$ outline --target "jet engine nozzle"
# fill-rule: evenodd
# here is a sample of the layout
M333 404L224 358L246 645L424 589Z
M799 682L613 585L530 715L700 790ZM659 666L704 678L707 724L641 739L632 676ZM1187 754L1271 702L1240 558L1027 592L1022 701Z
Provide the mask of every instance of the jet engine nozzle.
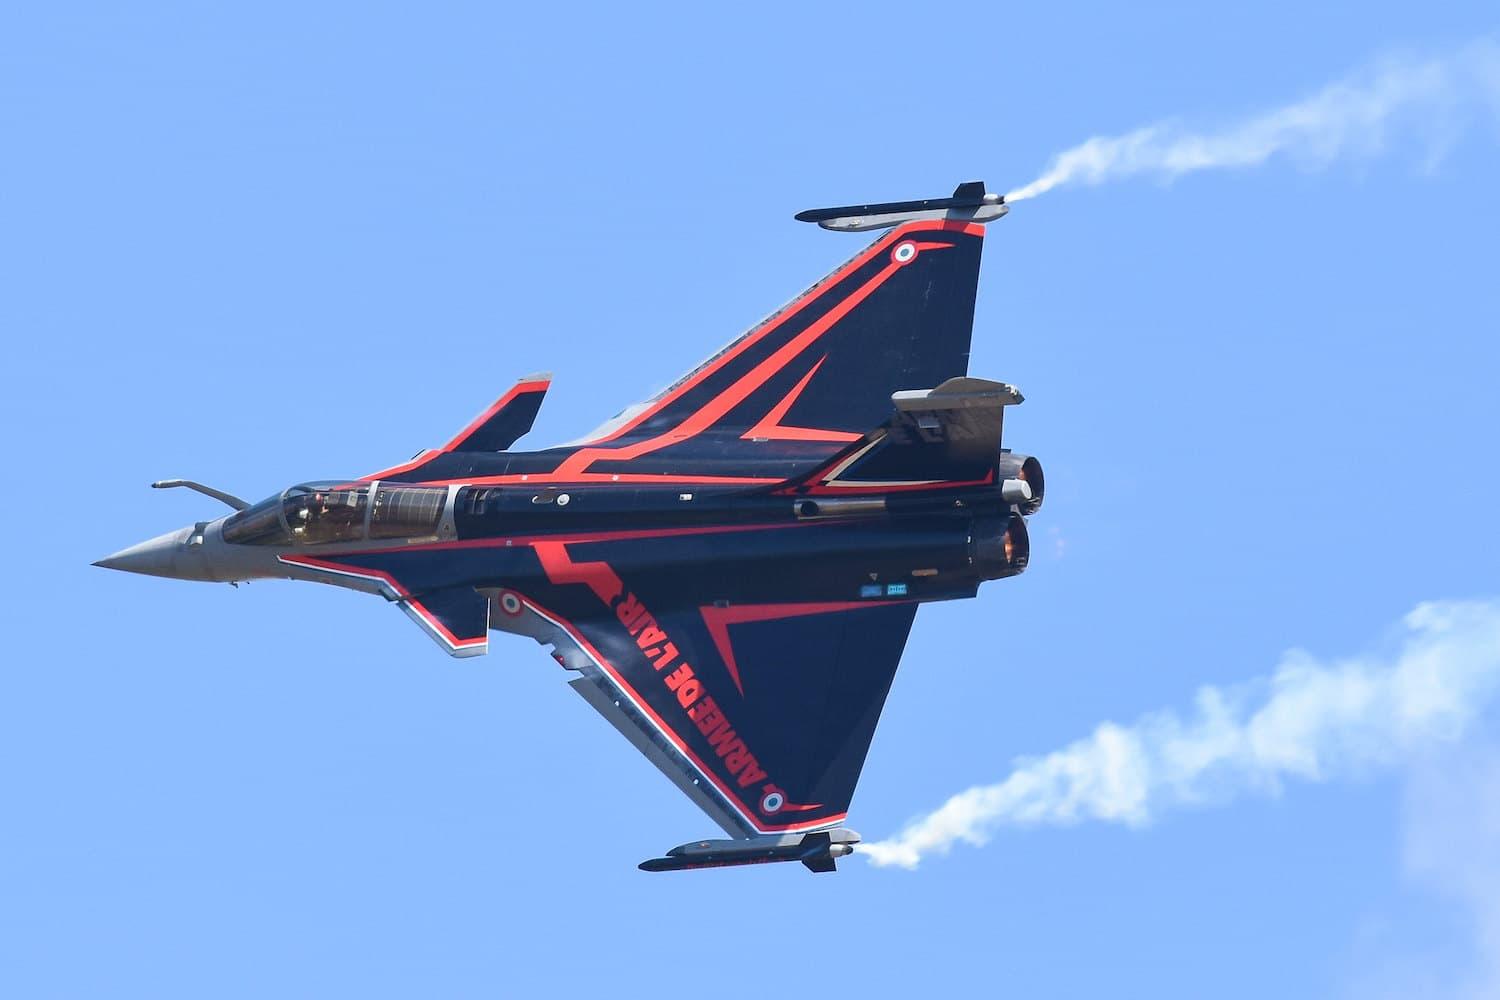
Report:
M1030 516L1040 510L1045 492L1045 479L1040 461L1034 457L1002 450L999 459L998 476L1002 484L1002 497L1008 502L1015 504L1023 515ZM1029 496L1023 500L1015 500L1005 494L1004 490L1011 480L1018 480L1029 488Z
M1025 570L1029 561L1029 535L1024 517L1019 514L1007 516L988 516L976 517L972 527L970 553L973 566L982 579L997 579L1017 575Z

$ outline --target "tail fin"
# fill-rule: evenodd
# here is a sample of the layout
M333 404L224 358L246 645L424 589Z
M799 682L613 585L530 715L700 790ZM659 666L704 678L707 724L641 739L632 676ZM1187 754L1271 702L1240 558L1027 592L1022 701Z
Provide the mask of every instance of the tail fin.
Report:
M1024 398L1012 385L974 378L952 378L933 389L897 392L891 397L896 409L883 424L861 437L815 471L784 486L785 492L816 493L861 490L909 489L992 482L997 472L1002 437L1004 407L1021 403Z
M653 399L627 410L585 441L566 466L576 472L598 461L621 461L682 444L707 432L743 440L849 442L888 415L892 393L938 384L966 373L984 228L980 223L933 219L901 224Z

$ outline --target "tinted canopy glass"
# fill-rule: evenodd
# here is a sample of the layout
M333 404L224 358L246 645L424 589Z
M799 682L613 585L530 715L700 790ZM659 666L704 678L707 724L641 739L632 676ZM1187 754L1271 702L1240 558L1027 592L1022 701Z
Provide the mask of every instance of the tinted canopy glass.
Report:
M371 483L330 481L297 485L228 518L222 531L225 541L238 544L277 545L305 545L377 539L408 538L436 535L448 494L447 488L391 485L376 485L372 502Z

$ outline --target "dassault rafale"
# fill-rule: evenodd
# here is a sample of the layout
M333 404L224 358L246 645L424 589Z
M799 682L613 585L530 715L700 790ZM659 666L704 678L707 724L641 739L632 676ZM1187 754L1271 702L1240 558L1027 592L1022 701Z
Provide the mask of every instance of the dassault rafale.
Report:
M1029 562L1027 519L1042 503L1045 483L1039 461L1001 446L1004 409L1023 401L1015 387L966 374L985 225L1007 214L1004 198L971 181L946 198L808 211L796 217L836 231L887 230L861 252L653 398L627 409L581 441L534 451L510 450L530 430L551 380L545 373L523 378L443 445L369 476L297 484L255 504L189 480L161 480L155 487L188 487L224 503L234 512L161 535L98 561L101 567L176 579L227 582L286 577L367 591L393 603L453 657L484 654L491 629L532 637L571 675L570 685L731 836L682 845L639 866L648 872L798 860L815 872L830 871L860 840L843 822L918 605L975 596L981 582L1019 575Z

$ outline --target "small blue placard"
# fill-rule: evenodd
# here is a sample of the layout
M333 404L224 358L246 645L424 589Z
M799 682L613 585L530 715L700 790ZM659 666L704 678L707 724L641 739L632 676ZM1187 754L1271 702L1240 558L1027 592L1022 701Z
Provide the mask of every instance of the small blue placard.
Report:
M880 585L876 584L862 585L859 592L861 598L880 597L882 594L882 589Z
M886 592L887 596L906 596L908 588L906 583L892 583L886 586Z

